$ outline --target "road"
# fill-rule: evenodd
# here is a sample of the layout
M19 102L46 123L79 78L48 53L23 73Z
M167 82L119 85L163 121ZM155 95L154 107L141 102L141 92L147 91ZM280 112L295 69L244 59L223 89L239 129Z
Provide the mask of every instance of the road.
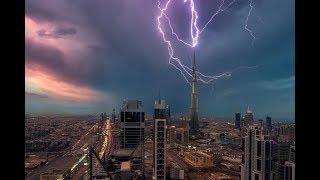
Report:
M96 139L96 133L95 131L98 126L98 123L96 123L86 132L81 137L69 150L67 150L65 154L61 156L58 156L51 160L46 164L42 166L37 168L29 173L25 179L28 180L38 180L40 179L40 175L41 173L49 171L51 169L59 169L63 170L70 169L73 165L76 162L81 158L83 151L80 149L83 147L87 144L92 144Z
M112 128L112 124L111 124L109 119L103 124L102 133L102 141L97 142L95 147L94 148L96 152L97 152L100 159L103 160L104 156L108 156L112 151L113 144L113 140L111 132ZM88 166L84 166L83 164L78 164L80 165L71 178L77 180L82 178L88 171ZM94 158L93 169L93 174L100 174L104 171L102 167L96 158Z

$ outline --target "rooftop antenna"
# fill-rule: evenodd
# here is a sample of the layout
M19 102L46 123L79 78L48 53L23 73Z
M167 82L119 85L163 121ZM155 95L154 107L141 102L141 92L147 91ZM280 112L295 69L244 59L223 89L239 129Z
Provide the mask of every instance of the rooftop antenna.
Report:
M159 97L158 101L159 105L161 103L161 99L160 90L159 88L158 95L158 99Z

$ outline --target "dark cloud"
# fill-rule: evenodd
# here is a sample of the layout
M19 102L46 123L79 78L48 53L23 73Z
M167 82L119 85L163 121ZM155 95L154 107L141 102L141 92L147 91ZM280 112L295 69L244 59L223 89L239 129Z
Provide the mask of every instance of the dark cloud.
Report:
M61 51L56 48L38 43L30 39L26 39L25 44L25 57L26 63L34 63L45 66L46 67L55 71L58 71L65 67L64 59L65 57L62 51Z
M50 38L63 38L65 36L71 35L75 35L77 32L75 28L58 28L52 31L42 29L38 31L38 35L41 37Z
M43 94L38 94L29 92L25 92L25 97L28 98L32 99L35 98L39 98L43 99L44 98L48 98L48 96Z

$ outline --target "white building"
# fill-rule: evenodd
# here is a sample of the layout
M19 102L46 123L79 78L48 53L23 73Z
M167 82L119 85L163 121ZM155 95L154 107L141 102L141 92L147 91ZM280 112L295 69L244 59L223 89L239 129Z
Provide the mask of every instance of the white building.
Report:
M241 180L272 180L271 169L271 141L267 136L263 136L261 130L258 126L250 126L244 130L242 142L242 149L243 151L241 165Z

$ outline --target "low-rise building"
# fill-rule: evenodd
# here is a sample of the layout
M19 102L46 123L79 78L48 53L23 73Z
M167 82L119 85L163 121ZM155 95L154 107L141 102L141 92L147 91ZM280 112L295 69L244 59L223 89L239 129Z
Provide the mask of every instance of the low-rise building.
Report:
M195 152L185 152L183 153L184 161L193 166L194 167L198 167L202 168L211 167L213 166L213 158L212 156L201 151L197 151Z

